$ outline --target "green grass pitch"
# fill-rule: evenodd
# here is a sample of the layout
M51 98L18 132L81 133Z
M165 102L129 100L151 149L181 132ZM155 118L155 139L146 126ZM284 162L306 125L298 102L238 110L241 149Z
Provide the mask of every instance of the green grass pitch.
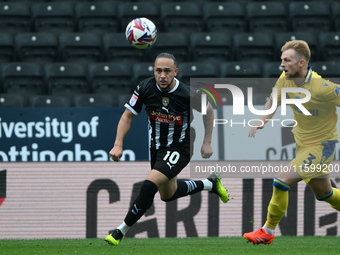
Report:
M268 245L255 245L248 243L241 237L221 237L199 238L151 238L147 239L141 238L126 238L121 242L119 246L110 246L101 239L50 239L28 240L0 240L0 254L5 255L36 255L40 254L49 255L67 255L71 254L92 255L108 254L123 255L135 254L142 255L175 255L179 255L183 254L188 255L204 255L217 254L215 255L232 254L238 255L245 254L260 254L289 255L296 254L300 255L307 254L320 254L325 255L340 254L340 241L339 237L331 236L324 237L314 236L286 236L275 238L272 244Z

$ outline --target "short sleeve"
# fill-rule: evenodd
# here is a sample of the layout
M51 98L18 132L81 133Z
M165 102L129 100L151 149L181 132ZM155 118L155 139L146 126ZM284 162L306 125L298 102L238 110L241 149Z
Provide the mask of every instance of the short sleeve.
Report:
M133 114L138 115L142 109L143 103L144 102L143 97L143 90L141 84L137 85L132 95L128 101L126 102L125 107L130 110Z
M329 81L327 80L323 80L321 84L317 87L317 94L322 101L331 103L337 106L340 106L340 85Z

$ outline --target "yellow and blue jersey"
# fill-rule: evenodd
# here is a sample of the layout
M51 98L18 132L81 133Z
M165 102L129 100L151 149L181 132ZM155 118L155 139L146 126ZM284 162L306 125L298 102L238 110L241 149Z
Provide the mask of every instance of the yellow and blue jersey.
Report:
M294 118L298 124L291 130L294 134L295 140L298 145L302 146L322 143L330 141L338 140L338 133L336 125L338 118L336 106L340 106L340 85L324 79L310 68L309 68L306 76L304 80L300 85L296 85L293 80L286 79L284 71L280 76L275 85L277 89L277 94L278 106L281 102L281 88L303 88L309 91L311 95L311 99L302 105L312 114L310 115L306 115L295 105L290 104L294 114ZM307 95L298 92L292 93L291 92L286 95L287 99L292 99L303 98ZM271 101L273 98L273 94L271 94Z

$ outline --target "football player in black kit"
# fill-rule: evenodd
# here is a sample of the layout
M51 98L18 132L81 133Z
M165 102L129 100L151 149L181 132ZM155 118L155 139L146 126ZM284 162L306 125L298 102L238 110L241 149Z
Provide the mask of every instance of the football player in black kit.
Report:
M131 125L133 119L141 110L144 103L146 107L149 125L151 130L151 170L143 184L139 193L128 212L122 224L106 237L105 241L112 245L118 245L128 230L152 205L155 194L159 192L162 201L167 202L205 190L215 193L225 204L229 200L227 191L221 183L219 175L213 173L206 180L190 181L177 180L177 176L190 161L190 123L192 119L192 112L191 107L199 111L201 107L201 93L192 89L175 78L178 70L175 58L171 53L161 53L156 57L154 65L154 76L146 79L139 83L130 99L125 105L126 109L122 115L118 125L115 143L110 152L110 157L115 161L119 161L123 152L123 140ZM209 158L213 152L211 144L214 114L212 106L208 102L207 109L207 114L202 116L205 131L201 153L202 158Z

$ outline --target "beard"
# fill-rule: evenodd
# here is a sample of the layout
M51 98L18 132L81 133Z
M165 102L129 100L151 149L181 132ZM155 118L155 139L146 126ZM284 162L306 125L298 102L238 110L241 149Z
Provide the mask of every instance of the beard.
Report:
M302 78L299 76L299 72L295 71L295 72L290 71L287 76L287 73L286 76L287 79Z
M161 87L160 85L161 90L164 91L168 91L171 85L174 80L174 78L165 86L167 87ZM162 81L161 79L160 82Z

